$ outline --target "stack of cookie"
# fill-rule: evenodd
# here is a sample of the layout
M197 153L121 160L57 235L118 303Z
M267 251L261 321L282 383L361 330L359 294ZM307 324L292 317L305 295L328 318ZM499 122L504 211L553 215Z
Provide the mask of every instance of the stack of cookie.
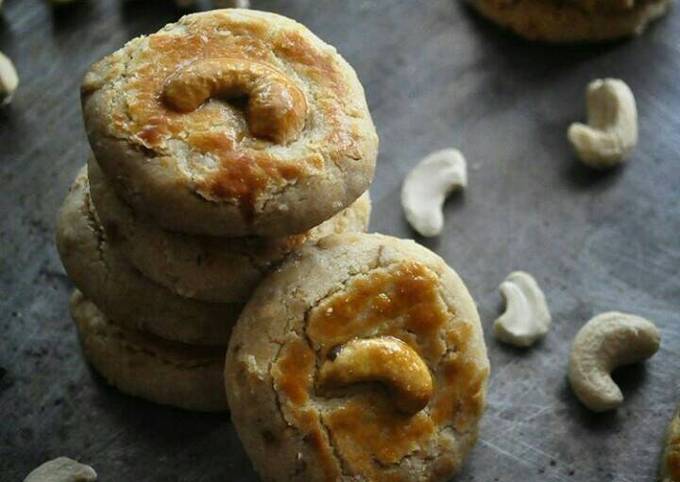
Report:
M373 175L378 141L361 86L353 70L336 51L298 23L277 15L247 10L222 10L190 15L152 35L137 38L90 68L81 87L84 120L93 155L78 175L61 209L57 229L57 244L63 264L77 287L70 304L89 361L108 381L125 392L155 401L193 410L214 411L227 409L223 373L225 351L231 328L262 277L298 247L330 234L366 230L370 209L367 191Z

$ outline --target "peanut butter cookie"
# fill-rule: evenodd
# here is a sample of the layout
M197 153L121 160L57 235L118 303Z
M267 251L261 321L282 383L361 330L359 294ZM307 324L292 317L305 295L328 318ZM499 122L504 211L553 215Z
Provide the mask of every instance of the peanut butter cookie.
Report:
M278 481L375 480L447 481L460 467L477 438L478 423L484 409L489 366L479 318L474 303L461 279L438 256L413 242L380 235L346 233L327 237L294 253L258 287L234 329L227 353L225 372L227 394L235 427L258 473L266 480Z
M589 42L606 41L641 34L650 22L665 14L671 4L671 0L575 0L571 1L551 0L468 0L470 4L484 16L496 23L509 29L526 39L560 43Z
M352 204L369 187L374 171L378 141L361 84L351 66L332 48L299 23L276 14L248 10L226 9L188 15L152 35L139 37L91 67L82 84L82 104L87 134L96 157L117 193L136 211L146 213L159 225L175 231L221 236L280 236L304 232Z

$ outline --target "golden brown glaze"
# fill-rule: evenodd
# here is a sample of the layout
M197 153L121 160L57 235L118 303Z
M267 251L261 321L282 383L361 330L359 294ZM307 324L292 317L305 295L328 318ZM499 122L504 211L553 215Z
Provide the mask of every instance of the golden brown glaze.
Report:
M311 448L319 459L327 480L336 480L340 473L318 413L310 403L310 398L315 368L315 355L304 340L296 339L282 347L277 363L273 365L271 372L275 387L280 393L282 409L285 416L291 417L292 421L301 433L305 441Z
M117 107L112 113L114 136L123 139L154 156L173 156L178 143L184 146L189 172L196 166L200 175L192 176L196 193L208 200L234 202L241 208L245 219L251 217L261 195L320 172L328 161L361 158L359 142L363 135L347 118L357 114L347 89L347 80L332 50L322 50L308 37L294 30L273 31L266 21L240 18L220 11L209 15L192 15L181 20L182 29L165 29L146 38L133 41L126 47L129 59L119 52L99 63L101 70L108 68L108 77L89 73L82 89L84 99L107 83L116 83ZM289 146L292 150L285 155L273 154L272 146ZM217 165L205 169L207 158ZM299 147L294 140L306 136ZM249 98L245 105L240 99L240 95ZM316 146L323 146L323 153L317 151Z
M415 262L404 262L354 278L345 288L323 300L307 314L306 337L286 345L272 370L283 404L290 413L310 416L310 403L322 403L321 421L314 420L313 427L317 429L322 421L334 443L337 455L351 473L362 474L369 480L401 480L390 469L389 465L399 463L403 458L424 447L434 434L448 426L459 432L473 429L483 408L483 385L489 368L481 368L467 348L473 334L473 326L458 318L441 299L438 276L422 264ZM390 397L398 395L370 382L351 386L340 383L335 387L313 387L320 382L320 366L337 357L343 345L350 346L358 339L378 340L382 337L395 337L409 345L429 368L433 377L433 395L425 408L409 415L401 412ZM361 375L362 367L357 367L357 373L347 376Z

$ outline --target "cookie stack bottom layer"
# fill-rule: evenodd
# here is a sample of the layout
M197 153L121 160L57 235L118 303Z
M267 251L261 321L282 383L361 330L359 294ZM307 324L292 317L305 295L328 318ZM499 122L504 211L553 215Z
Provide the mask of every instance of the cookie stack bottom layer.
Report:
M225 349L220 347L203 347L168 341L148 334L122 328L111 323L102 312L79 291L75 289L70 302L71 314L78 330L86 357L96 370L111 384L128 394L138 396L153 402L170 405L190 410L212 412L225 410L227 406L223 378L223 369Z

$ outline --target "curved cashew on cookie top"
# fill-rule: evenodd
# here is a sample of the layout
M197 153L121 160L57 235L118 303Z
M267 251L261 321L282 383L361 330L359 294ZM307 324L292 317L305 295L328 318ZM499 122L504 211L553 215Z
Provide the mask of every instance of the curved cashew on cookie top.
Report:
M355 383L376 381L384 384L392 390L397 408L407 414L413 414L423 409L429 402L433 390L432 379L427 366L418 353L407 344L395 337L384 336L370 339L355 339L337 347L328 353L329 360L323 363L319 371L318 382L322 388L346 385Z
M296 21L270 13L239 9L223 9L189 15L151 35L131 40L121 49L93 65L85 77L81 90L85 126L93 151L105 174L114 181L114 189L132 208L168 230L218 236L281 236L304 232L352 204L369 186L375 166L378 140L360 82L350 65L333 49Z
M439 257L415 243L379 235L342 235L325 237L315 245L306 245L259 285L231 337L226 361L225 378L232 418L250 458L263 479L277 481L425 480L446 481L458 470L476 438L478 422L483 410L489 366L476 307L460 279Z
M660 346L660 333L653 323L641 317L618 312L607 312L594 317L581 328L572 342L568 374L572 389L582 403L592 411L599 412L615 409L623 403L623 394L612 378L610 373L617 367L642 361L654 355Z
M280 72L256 62L223 58L200 61L181 69L168 79L163 91L165 101L172 107L181 112L192 112L210 98L220 96L231 97L248 96L248 125L253 134L281 144L286 144L296 139L304 127L307 107L304 93Z

